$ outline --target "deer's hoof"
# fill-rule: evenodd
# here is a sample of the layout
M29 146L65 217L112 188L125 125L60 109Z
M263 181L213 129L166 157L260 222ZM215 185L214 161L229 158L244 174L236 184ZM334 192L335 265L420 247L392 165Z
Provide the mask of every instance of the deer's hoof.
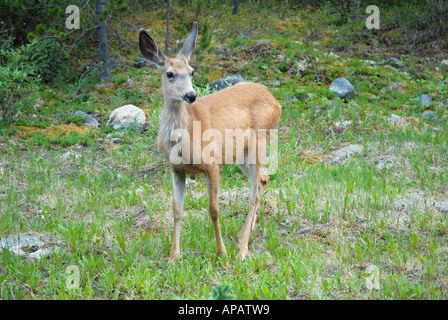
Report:
M174 252L176 253L171 253L170 257L168 261L168 263L172 264L173 263L180 257L180 252Z

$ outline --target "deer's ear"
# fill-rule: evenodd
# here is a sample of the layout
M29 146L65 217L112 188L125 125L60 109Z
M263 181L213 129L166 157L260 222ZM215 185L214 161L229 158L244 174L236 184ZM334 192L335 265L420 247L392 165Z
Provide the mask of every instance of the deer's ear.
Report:
M196 41L198 32L198 27L196 22L194 22L193 26L189 35L185 41L182 48L178 54L179 57L179 55L183 56L188 60L190 59L192 52L193 52L196 45Z
M146 59L153 63L159 68L164 65L165 61L165 56L160 50L157 44L148 34L144 29L140 29L139 34L139 47L142 54Z

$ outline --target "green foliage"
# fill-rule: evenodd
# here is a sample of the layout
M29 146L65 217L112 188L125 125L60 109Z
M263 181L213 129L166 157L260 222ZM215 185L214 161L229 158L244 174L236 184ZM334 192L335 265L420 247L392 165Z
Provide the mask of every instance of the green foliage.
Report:
M200 46L199 46L201 50L206 50L209 48L212 38L212 34L210 30L210 25L207 20L205 20L201 31L201 36Z
M33 45L31 42L31 44L22 46L16 49L0 50L0 105L1 103L0 117L7 118L13 117L16 113L18 111L31 103L32 98L30 94L35 90L40 79L41 78L35 74L37 69L34 63L29 61L30 51Z
M209 300L231 300L233 299L233 295L231 294L232 290L232 287L228 284L222 285L220 284L216 287L212 288L212 294L209 298Z
M78 114L74 114L67 117L67 124L73 123L79 126L81 126L85 121L86 117Z
M207 299L205 296L200 296L199 300L233 300L234 298L233 294L232 293L232 289L231 285L227 284L223 285L222 284L218 284L217 286L212 288L212 292ZM181 298L177 297L176 296L175 300L179 300ZM189 300L193 299L194 298L190 297Z
M62 43L54 38L48 38L32 42L29 59L34 62L36 73L40 75L45 82L49 82L65 74L67 69L67 58L63 52L64 47Z

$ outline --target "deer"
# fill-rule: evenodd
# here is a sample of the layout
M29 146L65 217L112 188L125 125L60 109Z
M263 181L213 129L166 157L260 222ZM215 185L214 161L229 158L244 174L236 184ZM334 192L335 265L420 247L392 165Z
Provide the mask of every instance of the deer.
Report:
M262 196L269 180L269 175L262 167L266 154L266 149L261 146L269 141L271 131L277 126L281 112L281 106L269 90L261 84L250 82L240 82L232 86L205 96L198 97L192 83L194 71L190 64L190 58L195 48L198 32L198 26L196 21L177 55L170 58L162 52L156 42L142 27L139 31L139 48L143 56L160 70L163 102L160 118L157 144L170 169L172 185L172 202L174 223L170 256L168 262L173 264L180 256L180 232L186 186L186 174L205 174L207 183L208 209L214 228L218 257L226 255L226 249L221 234L219 218L218 193L222 165L236 163L250 181L249 211L242 228L238 235L239 258L243 260L247 257L249 238L254 227ZM227 139L224 146L213 140L207 145L202 139L196 137L203 135L209 129ZM265 139L261 139L253 134L248 134L244 137L242 147L236 148L235 146L239 137L230 135L234 131L241 132L257 132L266 131ZM257 146L261 150L250 162L249 155ZM211 145L214 147L209 157L204 150ZM178 161L179 155L183 161ZM226 153L224 149L232 151Z

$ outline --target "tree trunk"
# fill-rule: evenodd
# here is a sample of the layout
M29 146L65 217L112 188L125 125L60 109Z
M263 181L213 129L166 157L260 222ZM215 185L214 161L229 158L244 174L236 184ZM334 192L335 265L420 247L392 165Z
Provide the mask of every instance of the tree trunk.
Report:
M96 12L98 23L97 33L98 37L99 49L100 74L101 81L107 80L111 75L110 68L109 47L107 35L107 25L105 17L101 17L105 10L107 0L96 0Z
M233 0L234 6L233 11L233 15L237 15L238 14L239 4L239 0Z
M167 12L167 16L166 33L165 48L165 52L168 56L169 52L169 45L170 27L170 15L171 5L170 0L167 0L168 9Z

